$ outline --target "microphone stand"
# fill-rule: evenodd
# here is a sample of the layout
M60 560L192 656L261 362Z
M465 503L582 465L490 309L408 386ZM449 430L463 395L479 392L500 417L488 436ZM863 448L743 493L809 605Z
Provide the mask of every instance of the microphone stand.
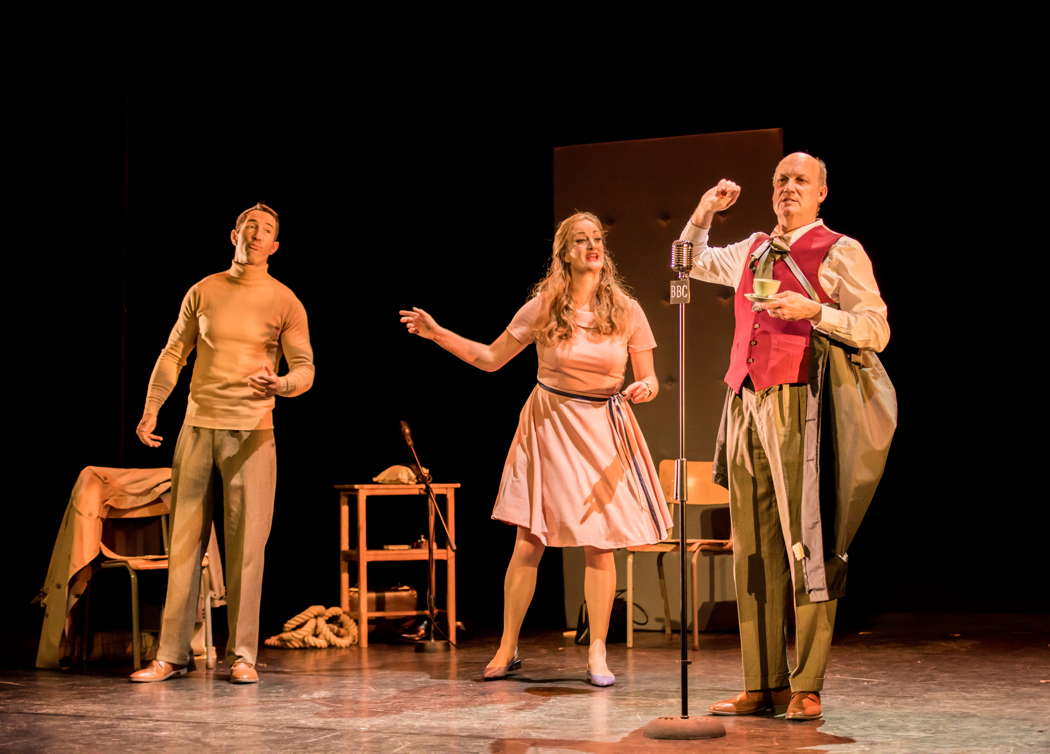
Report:
M435 514L440 521L446 537L447 548L455 552L456 546L450 534L446 523L438 505L431 484L432 476L424 470L415 448L407 422L401 421L401 428L404 439L413 454L417 483L423 483L428 499L428 529L427 538L428 560L427 605L428 635L426 639L416 642L415 652L431 652L448 651L450 643L447 639L438 641L434 638L437 616L436 599Z
M678 240L672 243L671 266L675 276L670 285L670 304L678 306L678 339L677 343L678 369L678 456L675 461L674 498L678 505L679 554L680 558L680 666L681 712L679 717L660 717L648 723L642 732L648 737L659 739L700 739L725 736L725 726L707 716L690 718L688 710L688 674L689 664L687 630L688 621L687 564L687 544L685 506L688 496L688 481L685 442L685 307L690 301L690 283L689 272L692 267L693 245L690 241Z

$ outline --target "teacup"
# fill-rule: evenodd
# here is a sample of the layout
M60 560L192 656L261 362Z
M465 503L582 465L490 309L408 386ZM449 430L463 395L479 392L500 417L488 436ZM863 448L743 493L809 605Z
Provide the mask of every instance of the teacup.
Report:
M754 294L765 299L771 297L778 292L781 281L773 279L759 278L753 279L753 290Z

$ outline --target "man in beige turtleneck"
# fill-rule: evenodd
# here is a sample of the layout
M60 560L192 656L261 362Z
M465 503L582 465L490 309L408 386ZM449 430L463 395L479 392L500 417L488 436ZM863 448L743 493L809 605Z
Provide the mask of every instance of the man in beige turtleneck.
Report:
M259 614L265 546L271 526L275 489L276 469L272 414L276 396L293 397L311 388L314 368L305 310L292 291L268 274L268 257L278 249L279 218L272 208L259 203L239 216L230 237L236 250L231 269L210 276L191 287L183 300L180 315L151 375L144 412L135 432L148 447L158 447L163 439L154 433L159 409L169 395L191 351L197 349L185 419L175 447L172 475L172 539L169 554L169 579L157 660L129 677L134 682L154 682L187 674L191 659L190 646L200 583L201 557L210 535L212 515L211 478L217 468L223 486L229 639L226 654L231 683L253 683L259 681L255 667L259 636ZM290 369L283 377L275 374L283 355Z

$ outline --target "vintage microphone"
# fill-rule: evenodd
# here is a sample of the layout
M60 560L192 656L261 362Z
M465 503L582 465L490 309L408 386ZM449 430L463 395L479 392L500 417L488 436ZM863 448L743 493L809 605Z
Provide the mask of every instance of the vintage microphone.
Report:
M412 437L410 428L406 421L402 420L400 423L401 434L407 445L414 453L414 443Z
M708 717L690 717L688 710L688 670L691 662L688 656L687 632L688 618L687 570L686 501L688 497L688 481L685 442L685 307L690 301L690 282L689 273L693 264L693 243L685 240L675 240L671 249L671 268L676 277L670 282L670 304L678 306L678 456L675 461L674 497L678 505L679 555L680 563L680 626L681 712L679 717L660 717L649 722L642 731L647 737L661 739L699 739L725 736L724 725Z
M416 469L417 483L422 483L428 496L428 531L427 535L428 559L427 602L428 630L428 638L416 643L416 652L431 652L448 650L450 642L446 640L438 641L433 637L437 619L436 596L435 525L435 514L439 519L444 530L448 549L456 552L456 547L436 500L431 484L432 477L429 473L425 473L416 451L409 426L406 421L400 421L401 434L413 456Z

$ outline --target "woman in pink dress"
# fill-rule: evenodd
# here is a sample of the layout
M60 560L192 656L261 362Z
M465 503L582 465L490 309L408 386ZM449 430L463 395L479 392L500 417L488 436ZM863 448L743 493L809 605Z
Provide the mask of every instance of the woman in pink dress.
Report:
M487 372L499 369L534 341L538 352L538 384L526 402L507 458L492 518L518 526L515 546L505 577L504 627L500 646L484 673L486 681L501 678L522 666L517 654L519 629L535 590L537 567L546 546L585 548L585 590L590 632L587 679L593 685L610 686L616 679L607 666L605 642L617 582L613 549L661 541L672 524L649 451L628 403L650 402L660 389L654 370L652 350L656 344L642 308L623 289L604 243L605 232L597 216L581 211L564 220L556 231L549 271L503 333L489 345L471 341L439 326L429 314L418 308L399 313L409 332L431 340L461 359ZM628 355L635 381L623 388Z

